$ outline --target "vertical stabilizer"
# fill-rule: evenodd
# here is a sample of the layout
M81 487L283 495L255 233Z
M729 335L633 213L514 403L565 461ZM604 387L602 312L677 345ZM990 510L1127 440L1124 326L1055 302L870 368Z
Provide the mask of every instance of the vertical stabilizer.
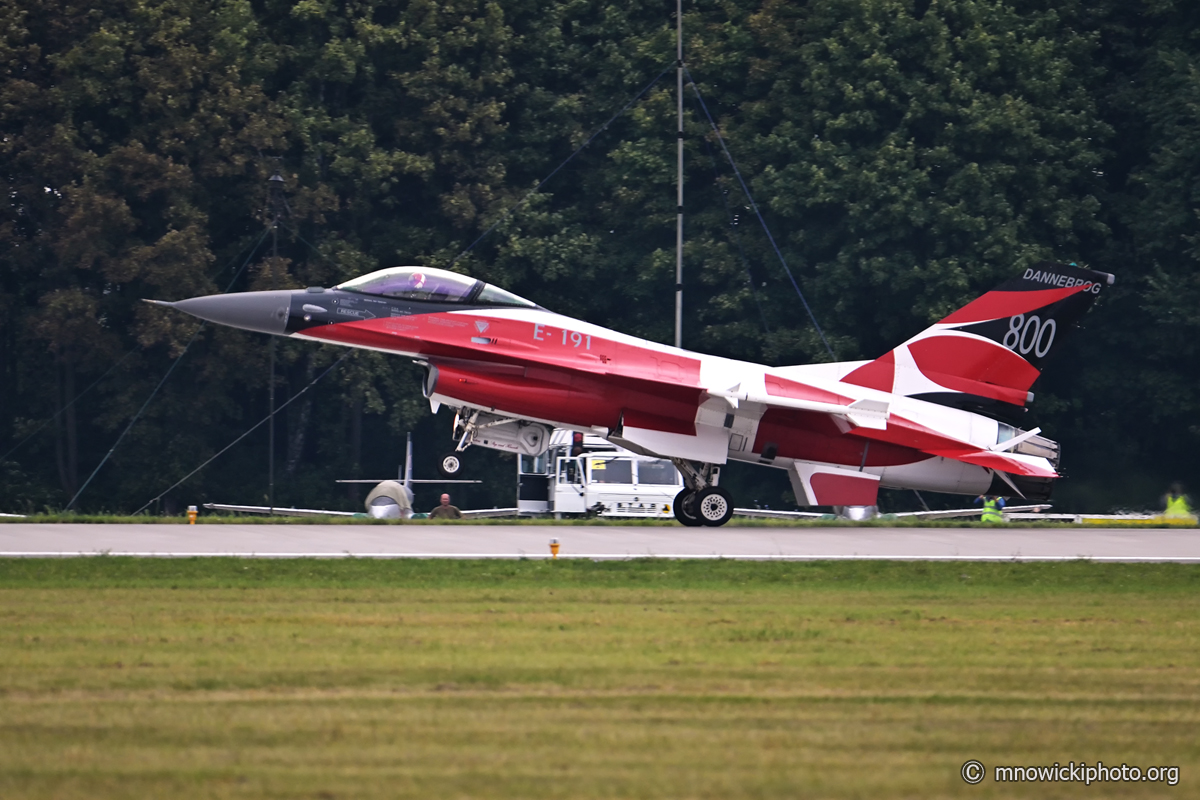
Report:
M1115 282L1112 275L1070 265L1044 262L973 301L880 358L859 367L843 378L845 382L956 407L987 411L1024 406L1032 397L1029 389L1041 373L1043 363L1053 353L1068 330L1074 327L1105 287Z

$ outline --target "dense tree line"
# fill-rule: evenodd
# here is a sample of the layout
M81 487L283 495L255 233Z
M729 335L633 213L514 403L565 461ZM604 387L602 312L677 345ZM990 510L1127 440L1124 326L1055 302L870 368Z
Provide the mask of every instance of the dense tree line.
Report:
M133 511L256 423L267 412L268 348L262 335L214 329L139 302L234 290L332 284L385 265L419 263L470 272L559 311L644 337L672 340L674 266L674 4L549 0L406 2L310 0L0 0L0 418L0 511L64 507L128 429L77 504L82 508ZM1119 280L1043 378L1029 419L1065 444L1060 506L1150 506L1169 480L1197 481L1200 356L1200 9L1181 0L1035 3L1030 0L701 0L685 3L686 64L838 359L873 357L1025 266L1048 257L1115 273ZM786 365L830 358L738 185L695 93L687 92L685 347ZM279 415L277 502L351 507L355 499L334 478L391 476L401 458L404 432L414 430L426 464L446 445L449 420L428 415L415 366L376 354L354 353ZM266 490L266 434L260 429L166 498L166 508L209 500L261 502ZM345 351L280 341L276 388L281 402L302 391ZM508 462L478 453L474 467L490 482L470 502L510 503L513 476ZM273 238L268 231L268 177L284 177L287 211ZM779 505L787 482L741 480L748 498ZM592 135L596 138L538 191L531 190ZM666 75L604 129L611 116L665 70Z

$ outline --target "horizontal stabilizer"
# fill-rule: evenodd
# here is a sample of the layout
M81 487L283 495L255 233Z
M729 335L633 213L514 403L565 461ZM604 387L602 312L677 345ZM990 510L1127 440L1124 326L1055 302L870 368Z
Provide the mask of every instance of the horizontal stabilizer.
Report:
M1055 478L1059 476L1046 458L1010 453L1001 453L981 450L979 451L926 451L934 455L1006 473L1037 478Z

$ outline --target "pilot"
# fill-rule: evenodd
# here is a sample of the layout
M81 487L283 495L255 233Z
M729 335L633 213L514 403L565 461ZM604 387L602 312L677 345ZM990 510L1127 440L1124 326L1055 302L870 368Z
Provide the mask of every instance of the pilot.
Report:
M441 495L440 504L431 511L428 516L431 519L462 519L464 514L455 506L450 504L450 495L445 493Z
M981 516L981 521L988 523L1001 523L1006 522L1001 512L1005 505L1005 498L993 495L979 495L974 502L977 504L982 503L983 509Z
M426 282L426 275L422 272L417 271L412 273L409 279L408 291L415 292L420 292L424 290Z

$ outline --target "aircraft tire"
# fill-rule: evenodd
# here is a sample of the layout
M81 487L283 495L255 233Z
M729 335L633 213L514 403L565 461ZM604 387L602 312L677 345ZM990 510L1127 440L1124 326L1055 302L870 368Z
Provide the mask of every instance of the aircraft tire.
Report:
M462 466L461 458L457 452L451 452L444 455L437 464L437 470L443 477L452 478L458 474L461 470Z
M683 525L689 527L699 527L704 523L693 513L689 513L689 509L694 509L694 495L696 494L689 489L685 488L677 494L673 503L673 510L675 518Z
M725 490L719 487L708 487L697 494L693 507L697 517L704 526L717 527L725 524L733 516L733 503L731 495Z

